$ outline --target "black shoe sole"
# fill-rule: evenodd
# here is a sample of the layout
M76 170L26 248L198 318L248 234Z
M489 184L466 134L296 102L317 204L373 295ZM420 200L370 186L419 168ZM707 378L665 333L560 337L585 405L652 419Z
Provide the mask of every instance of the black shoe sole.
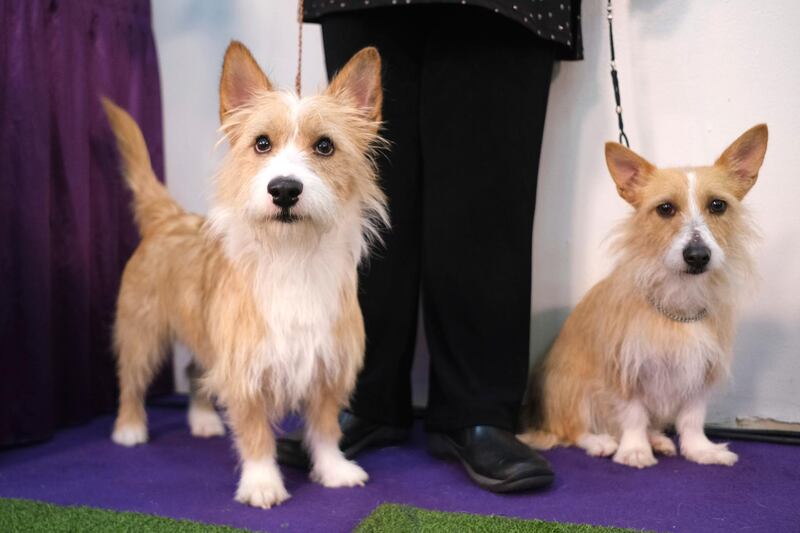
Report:
M379 426L367 433L348 447L341 450L347 459L352 459L365 449L390 446L406 441L410 435L409 429L386 426ZM306 470L310 469L310 458L300 443L296 445L282 446L279 438L277 454L277 461L283 465Z
M462 464L470 478L483 489L493 492L500 493L514 492L542 488L551 484L554 479L554 474L545 474L508 479L496 479L485 476L474 471L469 463L462 457L459 447L446 436L441 434L429 434L427 447L430 454L438 459L457 460Z

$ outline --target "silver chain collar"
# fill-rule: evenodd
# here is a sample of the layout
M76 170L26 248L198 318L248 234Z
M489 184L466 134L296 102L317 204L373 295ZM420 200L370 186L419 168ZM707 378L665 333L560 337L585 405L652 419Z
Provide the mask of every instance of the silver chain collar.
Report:
M669 319L681 323L688 323L700 321L706 317L708 313L708 309L704 308L695 315L685 316L673 313L667 310L657 301L651 297L646 298L656 310Z

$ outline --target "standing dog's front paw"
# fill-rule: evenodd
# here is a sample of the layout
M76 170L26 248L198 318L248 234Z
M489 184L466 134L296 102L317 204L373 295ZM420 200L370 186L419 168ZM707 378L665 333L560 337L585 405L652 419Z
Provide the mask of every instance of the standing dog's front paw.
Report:
M123 446L130 447L147 442L148 438L148 432L146 424L138 424L128 423L130 424L117 425L116 424L111 437L113 442Z
M710 442L706 445L689 448L683 447L682 453L686 459L701 464L713 464L731 466L735 464L738 460L738 455L728 450L727 444L714 444Z
M264 509L268 509L287 500L290 496L284 487L282 483L276 484L265 483L260 485L249 485L245 486L241 485L237 490L235 499L241 503Z
M655 465L657 461L653 454L652 450L649 445L645 447L641 447L619 448L613 458L614 462L637 468L643 468Z
M290 497L283 484L280 474L274 461L245 461L242 471L242 475L234 498L239 502L259 508L268 509L285 501Z
M342 457L341 459L328 461L318 465L315 465L311 473L311 479L326 487L332 488L362 486L365 484L369 476L359 465L352 461L347 460Z
M194 407L189 408L188 418L191 434L196 437L206 438L225 435L225 427L219 415L213 408L209 409Z

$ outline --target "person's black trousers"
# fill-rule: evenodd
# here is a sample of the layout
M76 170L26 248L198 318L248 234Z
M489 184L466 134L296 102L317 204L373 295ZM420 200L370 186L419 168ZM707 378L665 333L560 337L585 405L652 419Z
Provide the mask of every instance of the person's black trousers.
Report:
M360 295L367 336L366 360L350 407L356 415L389 425L406 426L412 422L410 371L413 359L420 293L431 364L426 429L438 432L481 424L514 430L527 380L529 353L532 230L538 165L555 49L522 27L487 10L461 6L422 6L374 9L327 16L322 23L327 69L331 77L359 48L376 45L383 59L385 136L392 146L380 163L381 183L389 198L392 228L382 246L362 269Z

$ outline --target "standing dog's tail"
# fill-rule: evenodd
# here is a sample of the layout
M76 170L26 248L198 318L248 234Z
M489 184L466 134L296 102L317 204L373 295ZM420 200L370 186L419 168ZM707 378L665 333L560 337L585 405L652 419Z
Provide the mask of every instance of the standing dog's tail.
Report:
M135 219L143 237L162 222L174 216L184 214L183 210L172 198L164 186L157 179L152 168L147 147L139 127L132 117L124 110L103 96L101 100L115 137L121 161L122 172L129 187L133 193L133 208Z

